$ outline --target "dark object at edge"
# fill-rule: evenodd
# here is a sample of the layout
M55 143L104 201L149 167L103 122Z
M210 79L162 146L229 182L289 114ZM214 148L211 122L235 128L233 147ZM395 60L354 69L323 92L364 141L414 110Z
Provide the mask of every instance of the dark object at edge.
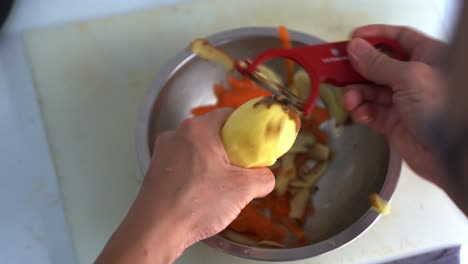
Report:
M1 0L0 3L0 28L4 26L3 25L7 19L11 11L13 4L14 0Z

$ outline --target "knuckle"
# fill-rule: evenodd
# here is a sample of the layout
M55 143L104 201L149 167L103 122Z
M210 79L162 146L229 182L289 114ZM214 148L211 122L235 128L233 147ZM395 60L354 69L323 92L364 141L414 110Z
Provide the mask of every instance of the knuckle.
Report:
M196 140L192 139L194 138L194 134L195 126L191 120L187 119L186 121L185 119L177 129L174 136L177 141L184 144L188 143L193 144Z
M195 119L196 118L188 118L183 121L177 130L178 133L180 134L184 134L191 135L195 134L198 129L198 124Z
M413 34L415 32L414 29L411 28L407 26L400 26L400 33L402 36L403 37L407 36L409 34Z
M379 72L386 68L388 61L388 56L382 53L378 52L372 58L370 62L370 68L369 66L368 70L374 72Z
M398 40L402 41L409 38L416 33L418 32L407 26L399 26L399 32L396 38Z
M184 129L188 128L193 125L193 120L192 118L188 118L184 120L183 120L181 124L179 126L179 131L180 129Z

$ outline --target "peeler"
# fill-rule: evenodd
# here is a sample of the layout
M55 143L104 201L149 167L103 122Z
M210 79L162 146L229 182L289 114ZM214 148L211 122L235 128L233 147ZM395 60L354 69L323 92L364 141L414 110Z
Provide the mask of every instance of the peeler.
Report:
M339 87L359 83L366 83L370 82L356 72L350 63L347 51L348 41L335 42L316 45L309 45L294 47L290 49L279 48L266 50L259 54L252 60L242 58L235 60L235 67L238 72L251 78L265 88L281 99L292 104L297 109L308 115L313 109L319 95L320 83L327 83ZM256 69L259 65L273 58L283 58L291 60L301 66L308 75L311 81L310 94L305 101L294 94L291 90L274 80L273 81ZM384 38L363 38L376 48L387 55L399 60L407 60L407 56L398 43L390 39Z

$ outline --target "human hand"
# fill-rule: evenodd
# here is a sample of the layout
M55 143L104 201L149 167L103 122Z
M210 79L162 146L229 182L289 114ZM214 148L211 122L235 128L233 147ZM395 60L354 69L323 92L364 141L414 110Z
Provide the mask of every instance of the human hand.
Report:
M268 168L245 169L231 165L220 137L220 130L232 110L228 109L220 109L201 116L185 120L176 131L165 132L159 135L154 146L155 151L153 155L150 167L138 196L124 221L110 240L97 262L107 262L118 259L123 263L151 263L169 263L179 256L185 248L196 242L212 236L225 229L248 203L255 198L265 196L274 189L274 176Z
M424 140L426 136L424 132L425 121L439 111L444 102L445 92L445 81L437 65L439 55L446 44L430 38L417 31L405 27L381 25L371 25L356 29L352 35L352 40L348 46L348 51L351 63L358 72L374 84L368 84L350 85L345 93L344 100L345 107L351 112L354 119L377 130L386 136L390 144L393 145L410 167L421 176L435 183L443 188L446 188L448 179L441 173L434 153ZM393 59L378 51L366 42L362 37L384 37L397 41L409 56L409 62L404 62Z

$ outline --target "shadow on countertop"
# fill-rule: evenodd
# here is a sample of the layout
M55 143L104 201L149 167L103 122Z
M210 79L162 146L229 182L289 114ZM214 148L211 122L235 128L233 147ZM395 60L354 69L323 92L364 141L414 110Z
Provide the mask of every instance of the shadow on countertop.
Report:
M383 263L386 264L460 264L460 246L456 246L454 247L437 250L422 254L407 258L400 259Z

